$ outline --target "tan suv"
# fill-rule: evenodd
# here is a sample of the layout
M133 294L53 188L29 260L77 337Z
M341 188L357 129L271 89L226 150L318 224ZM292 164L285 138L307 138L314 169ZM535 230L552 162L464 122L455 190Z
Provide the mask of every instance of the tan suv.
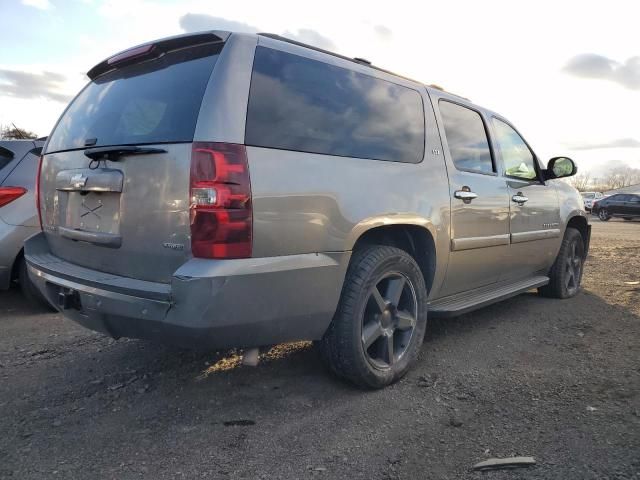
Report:
M39 205L43 232L26 242L26 256L31 276L43 294L73 321L115 337L139 337L214 348L259 346L294 340L314 340L331 371L361 386L380 388L406 374L422 345L428 316L454 316L536 287L544 295L565 299L577 293L591 234L581 198L575 189L553 179L575 174L573 161L560 156L543 165L523 138L505 118L457 96L372 66L362 59L347 58L272 35L251 35L214 31L169 38L139 46L106 59L88 72L91 80L66 109L49 138L41 161Z

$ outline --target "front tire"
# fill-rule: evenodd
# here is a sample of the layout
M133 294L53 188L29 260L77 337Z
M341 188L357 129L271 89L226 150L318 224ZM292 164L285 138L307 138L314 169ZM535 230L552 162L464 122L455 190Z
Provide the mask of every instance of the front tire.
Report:
M330 326L319 344L320 355L324 362L333 373L361 387L379 389L397 381L405 375L418 356L424 338L427 321L427 293L424 279L417 263L408 253L395 247L372 245L363 247L355 251L346 276L338 308Z
M585 256L585 245L582 236L578 230L573 228L567 228L557 257L549 273L550 281L547 285L539 288L538 291L542 296L563 299L572 297L577 294L580 288Z
M601 221L609 221L611 217L611 216L608 211L604 208L603 208L598 212L598 216Z

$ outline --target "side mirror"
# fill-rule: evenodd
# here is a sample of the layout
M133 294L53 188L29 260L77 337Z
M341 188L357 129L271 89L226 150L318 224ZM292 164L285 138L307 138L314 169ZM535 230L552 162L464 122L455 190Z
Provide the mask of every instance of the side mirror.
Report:
M553 157L548 163L547 168L545 172L545 177L548 179L562 178L572 176L576 174L578 169L576 164L573 161L573 160L567 157Z

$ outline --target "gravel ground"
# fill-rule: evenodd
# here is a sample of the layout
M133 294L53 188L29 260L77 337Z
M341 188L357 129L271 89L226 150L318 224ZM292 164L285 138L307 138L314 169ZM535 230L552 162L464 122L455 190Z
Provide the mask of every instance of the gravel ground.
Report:
M257 368L239 366L235 353L209 354L187 352L136 340L114 341L80 327L58 315L38 311L24 302L16 291L0 293L0 478L118 478L190 478L513 479L640 479L640 286L623 283L640 280L640 222L594 221L590 258L585 273L585 290L574 299L563 301L545 299L530 293L449 321L431 321L418 365L403 381L382 391L362 392L329 377L306 343L275 347ZM479 473L469 468L483 459L515 455L534 456L538 465L525 469Z

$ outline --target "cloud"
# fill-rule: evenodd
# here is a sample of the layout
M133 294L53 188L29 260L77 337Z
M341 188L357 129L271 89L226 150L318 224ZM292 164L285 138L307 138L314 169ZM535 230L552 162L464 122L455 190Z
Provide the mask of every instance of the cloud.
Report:
M179 18L180 27L186 32L193 32L209 30L218 30L248 33L257 33L261 30L253 26L245 23L214 16L203 14L188 13Z
M181 28L186 32L193 32L209 30L218 30L247 33L258 33L265 30L245 23L205 14L188 13L180 17L179 22ZM331 40L312 29L299 29L295 31L286 31L281 35L287 38L311 45L320 48L330 50L335 50L336 46Z
M590 144L575 146L571 149L576 150L590 150L597 149L620 148L640 148L640 141L632 138L623 138L607 142L594 144Z
M374 27L374 31L378 38L382 40L389 40L393 37L393 33L392 30L387 27L383 25L375 25Z
M43 10L47 10L52 8L52 6L49 0L22 0L22 4L26 6L29 6L37 8Z
M68 95L61 91L66 79L63 75L52 72L33 73L29 72L0 69L0 95L19 98L32 99L48 99L60 102L67 103L71 100L72 96Z
M564 72L577 77L595 79L609 80L631 90L640 90L640 56L632 57L621 63L604 56L589 53L575 56L570 59L563 69Z
M295 32L286 31L281 35L287 38L311 45L326 50L335 50L336 48L335 44L331 40L312 29L300 29Z

